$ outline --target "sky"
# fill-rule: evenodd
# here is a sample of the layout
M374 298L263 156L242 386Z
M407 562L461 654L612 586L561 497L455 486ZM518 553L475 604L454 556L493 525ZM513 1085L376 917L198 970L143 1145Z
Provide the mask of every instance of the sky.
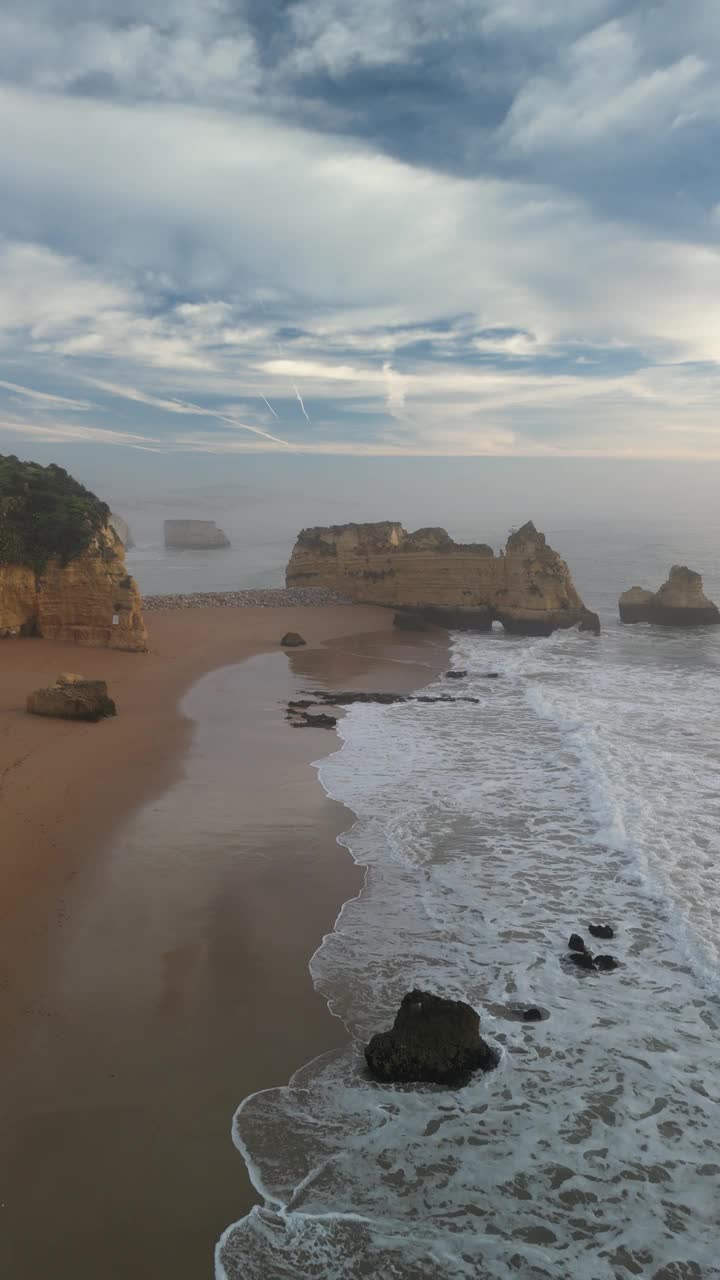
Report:
M25 457L54 448L142 454L487 455L521 457L719 459L720 380L720 4L712 0L364 0L25 0L3 0L0 21L0 450Z

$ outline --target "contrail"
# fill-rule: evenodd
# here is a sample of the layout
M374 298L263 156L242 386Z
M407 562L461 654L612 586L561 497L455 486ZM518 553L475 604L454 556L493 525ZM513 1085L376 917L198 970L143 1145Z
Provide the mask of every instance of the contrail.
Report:
M83 382L97 387L110 393L132 401L147 404L173 413L188 413L213 419L246 431L275 443L287 446L288 442L275 436L260 428L194 403L174 398L165 398L149 394L132 387L122 386L99 379L84 377Z
M302 411L305 417L308 422L310 421L309 416L304 405L304 403L297 386L293 383L294 390Z
M275 418L279 421L279 416L265 396L261 392L261 397L264 401L266 405Z

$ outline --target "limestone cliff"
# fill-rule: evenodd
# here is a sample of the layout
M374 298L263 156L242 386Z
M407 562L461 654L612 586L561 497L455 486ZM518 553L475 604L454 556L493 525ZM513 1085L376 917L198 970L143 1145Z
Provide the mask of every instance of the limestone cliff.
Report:
M122 543L109 524L109 509L62 470L0 457L0 636L33 635L85 644L140 651L148 647L140 597L133 579L127 574Z
M498 619L507 630L524 634L549 634L552 630L580 624L584 629L599 630L598 618L586 609L575 588L568 567L530 522L509 537L505 550L497 557L487 544L456 544L443 529L425 528L410 534L397 522L382 522L374 524L351 524L302 530L293 550L286 574L288 586L314 585L340 591L359 602L381 604L420 613L427 618L452 627L486 630Z
M627 623L646 622L663 625L688 626L714 624L720 624L720 612L716 606L704 593L701 575L684 566L674 565L667 580L656 593L634 585L619 598L619 612L621 621Z
M130 527L122 517L113 512L110 516L109 522L123 545L126 551L134 548L135 544Z

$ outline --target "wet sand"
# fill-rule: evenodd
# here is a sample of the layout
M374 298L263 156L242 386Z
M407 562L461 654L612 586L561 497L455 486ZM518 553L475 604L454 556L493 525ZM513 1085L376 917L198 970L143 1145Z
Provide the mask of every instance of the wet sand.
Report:
M292 729L284 719L283 701L307 686L406 689L425 683L447 661L444 636L394 633L384 610L339 607L301 610L195 610L150 615L152 653L143 657L24 640L4 646L0 691L0 897L3 915L0 949L0 1024L3 1040L0 1092L0 1272L19 1280L192 1278L212 1274L212 1248L221 1230L247 1210L253 1194L229 1137L233 1110L248 1092L284 1082L302 1062L344 1041L343 1031L312 987L306 963L344 901L359 889L360 874L334 840L351 817L325 796L309 763L335 749L337 738L328 730ZM118 719L94 727L26 718L21 709L25 690L50 681L62 669L107 677L119 705ZM277 638L287 629L299 630L310 641L306 649L278 653ZM204 672L212 670L178 708L177 697Z

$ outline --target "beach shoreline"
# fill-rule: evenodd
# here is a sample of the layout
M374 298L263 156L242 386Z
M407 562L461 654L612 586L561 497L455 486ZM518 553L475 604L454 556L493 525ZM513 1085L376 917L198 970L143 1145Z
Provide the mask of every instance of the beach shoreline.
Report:
M4 841L0 868L4 905L2 1021L10 1049L3 1148L10 1153L3 1178L9 1274L24 1280L50 1264L59 1280L88 1275L94 1242L86 1224L94 1212L113 1248L104 1276L171 1274L177 1279L211 1272L213 1247L219 1233L257 1200L229 1136L233 1112L247 1093L284 1082L304 1061L343 1042L345 1030L313 988L307 964L345 902L360 890L363 875L336 841L353 817L324 794L310 763L334 750L338 739L323 729L296 730L284 719L284 701L302 688L348 688L406 692L428 682L447 661L447 637L441 632L413 637L393 630L389 611L355 606L184 610L152 612L150 654L126 654L30 640L10 643L0 685L4 792L0 796L14 842ZM27 689L52 681L61 669L106 678L118 703L118 720L95 726L36 720L20 710ZM182 837L198 806L194 799L181 822L162 806L181 805L197 770L217 799L206 798L221 827L228 796L244 823L229 858L217 831L207 834L214 869L210 875L199 860L182 860ZM231 749L218 758L200 720L213 710L219 724L232 700L247 712L228 721ZM154 844L167 819L176 823L180 855L170 891ZM170 1166L206 1142L203 1190ZM117 1154L117 1169L95 1189L98 1130ZM284 655L277 642L286 629L299 631L309 643ZM137 1166L148 1122L155 1127L143 1172ZM31 1223L38 1212L46 1222L41 1239L31 1236ZM97 1037L91 1069L86 1062L88 1037ZM135 1223L129 1238L112 1214ZM251 1046L242 1038L242 1025L255 1028ZM166 1109L169 1091L184 1119ZM132 920L142 917L142 932L133 938ZM137 1066L150 1050L152 1069ZM171 1134L187 1154L172 1151Z

